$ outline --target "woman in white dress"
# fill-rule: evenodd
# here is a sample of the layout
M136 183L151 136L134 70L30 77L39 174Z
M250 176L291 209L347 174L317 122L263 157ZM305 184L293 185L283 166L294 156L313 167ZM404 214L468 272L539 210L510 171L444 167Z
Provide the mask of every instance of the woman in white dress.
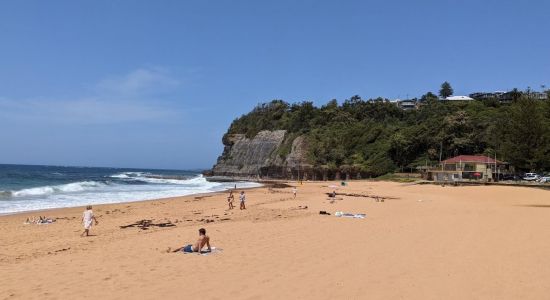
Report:
M92 206L87 206L85 211L83 212L82 221L82 222L84 226L84 232L80 235L83 236L89 236L89 231L92 225L92 221L95 221L95 225L98 225L98 222L94 215L92 210Z

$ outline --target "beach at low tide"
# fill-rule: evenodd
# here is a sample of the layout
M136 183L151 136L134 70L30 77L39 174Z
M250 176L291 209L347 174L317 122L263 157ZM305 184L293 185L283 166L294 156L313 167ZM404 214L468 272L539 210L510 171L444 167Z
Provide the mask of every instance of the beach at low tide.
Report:
M68 208L0 216L0 299L160 299L204 298L209 299L534 299L548 299L550 281L550 191L532 188L492 186L468 186L456 187L368 181L351 181L346 187L330 188L337 182L288 182L289 186L268 186L246 190L247 210L239 210L237 193L235 197L235 209L227 210L226 192L117 204L94 205L93 210L100 224L91 228L91 237L80 237L83 207ZM170 253L165 251L196 241L200 227L206 228L212 245L223 250L209 255ZM173 227L151 227L145 231L137 227L119 228L145 219L157 223L173 223ZM27 217L40 215L57 220L51 224L23 224ZM366 214L365 219L336 217L335 211ZM336 199L328 198L326 193L337 192ZM298 186L295 200L290 186ZM318 211L327 211L332 215L320 215Z

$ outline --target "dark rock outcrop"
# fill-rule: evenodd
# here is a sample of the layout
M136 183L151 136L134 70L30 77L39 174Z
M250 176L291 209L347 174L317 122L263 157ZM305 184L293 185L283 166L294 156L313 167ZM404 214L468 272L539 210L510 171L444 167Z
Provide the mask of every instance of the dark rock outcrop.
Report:
M302 168L307 168L307 145L306 140L303 136L299 136L292 139L287 134L285 130L276 130L274 131L262 131L252 138L248 138L243 134L230 134L225 136L223 140L225 146L222 154L218 159L216 164L212 170L212 175L219 176L254 177L287 178L295 178ZM285 150L290 143L290 150Z
M222 181L226 177L234 177L245 179L271 178L275 179L330 180L345 180L367 178L367 174L362 174L359 166L342 165L338 167L330 167L326 165L320 165L314 166L309 163L308 156L308 145L306 136L289 134L284 130L277 130L273 131L262 131L252 138L248 138L243 134L226 134L222 140L225 146L222 154L218 159L216 164L211 171L205 174Z

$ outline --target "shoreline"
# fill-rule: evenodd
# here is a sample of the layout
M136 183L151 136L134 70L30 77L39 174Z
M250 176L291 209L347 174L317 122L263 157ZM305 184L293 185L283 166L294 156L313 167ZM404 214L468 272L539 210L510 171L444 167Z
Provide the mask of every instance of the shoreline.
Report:
M224 193L235 188L230 188L220 191L204 192L193 194L169 197L155 198L139 200L132 200L120 202L104 203L92 204L92 206L116 205L119 204L135 203L152 201L156 201L180 198L198 196L214 194L220 193ZM260 188L264 187L268 187L274 185L291 183L294 182L298 185L298 181L285 180L281 179L270 179L268 180L248 180L245 182L251 183L255 183L260 184L260 186L250 187L237 187L237 190L247 190ZM20 215L24 215L34 213L38 214L41 212L46 212L53 211L61 209L81 208L87 205L77 205L75 206L71 206L48 208L4 213L0 213L0 218L4 216ZM233 179L235 180L220 181L223 182L241 182L246 181L241 179ZM309 183L329 182L331 181L306 181ZM365 179L361 181L368 181Z
M115 205L122 205L134 203L145 203L157 201L172 201L178 199L182 199L196 197L214 196L220 194L226 193L235 188L229 188L221 191L204 192L179 196L157 198L138 200L132 200L120 202L92 204L93 207L99 207ZM293 183L295 186L300 187L299 181L295 180L273 179L264 179L266 180L246 181L260 184L260 186L237 188L237 190L251 190L265 188L269 188L275 186L280 188L291 187ZM50 208L5 213L0 213L0 218L19 215L25 216L33 216L36 214L40 215L46 212L54 213L58 211L76 209L82 209L88 205L71 206ZM457 188L471 186L498 186L505 187L528 188L533 188L548 191L550 191L550 186L531 185L519 184L489 184L472 182L462 183L458 185L447 184L443 185L448 188L457 187ZM384 180L362 179L358 180L345 181L348 183L370 183L379 182L405 184L443 186L441 183L429 181L421 181L402 183L389 180ZM325 187L332 184L340 188L339 181L308 180L303 182L307 184L320 184ZM228 180L223 182L233 182ZM326 182L326 186L321 184ZM243 180L239 178L238 182Z
M145 202L156 201L163 201L189 197L198 197L207 195L211 195L228 192L228 191L234 188L232 188L220 191L204 192L195 194L191 194L179 196L159 198L146 199L142 200L133 200L120 202L92 204L93 207L97 207L109 205L120 205L124 204ZM0 218L7 216L21 215L40 214L43 212L50 212L58 210L69 209L82 208L88 205L79 205L77 206L71 206L50 208L31 210L15 212L5 213L0 213ZM247 190L261 188L268 185L265 183L259 182L255 182L263 185L260 186L252 187L237 188L237 190Z

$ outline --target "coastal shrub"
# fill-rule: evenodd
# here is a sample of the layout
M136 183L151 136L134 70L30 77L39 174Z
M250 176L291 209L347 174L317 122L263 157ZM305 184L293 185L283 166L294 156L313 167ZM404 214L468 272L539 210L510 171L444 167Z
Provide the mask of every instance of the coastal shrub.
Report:
M299 135L298 133L290 133L286 135L284 140L277 150L277 154L283 159L287 159L286 158L290 153L292 149L292 145L294 141Z

